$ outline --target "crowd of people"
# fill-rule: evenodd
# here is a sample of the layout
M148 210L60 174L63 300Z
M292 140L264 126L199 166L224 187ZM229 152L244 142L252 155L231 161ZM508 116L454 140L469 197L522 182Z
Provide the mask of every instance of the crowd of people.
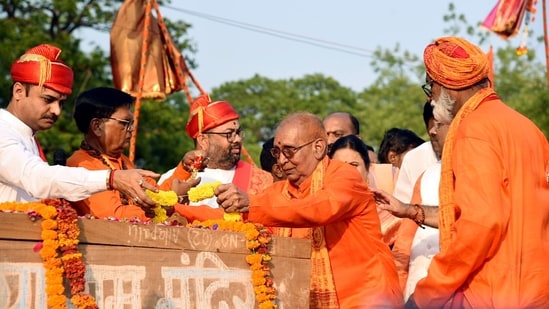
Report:
M0 202L28 202L46 198L61 198L70 201L79 214L103 218L151 220L155 203L144 191L174 190L179 198L173 211L190 220L222 219L224 213L241 212L245 220L263 224L277 236L311 239L310 308L549 308L549 277L545 269L549 248L549 143L543 133L528 119L505 105L491 87L487 57L478 46L458 37L442 37L427 45L424 52L426 82L422 87L426 97L423 119L430 141L425 141L407 128L389 128L377 150L360 138L359 119L346 112L333 113L322 119L308 112L292 113L280 121L273 137L264 143L260 158L261 168L240 159L246 129L241 127L238 113L229 102L212 100L204 94L191 103L186 132L195 145L174 168L162 174L136 168L125 154L134 129L133 97L112 87L98 87L80 93L76 98L74 119L83 136L80 148L68 158L66 166L48 164L34 135L54 125L68 96L72 93L73 70L60 59L61 50L49 44L36 45L12 63L11 98L7 107L0 110ZM189 201L187 193L192 187L219 181L213 197L199 201Z

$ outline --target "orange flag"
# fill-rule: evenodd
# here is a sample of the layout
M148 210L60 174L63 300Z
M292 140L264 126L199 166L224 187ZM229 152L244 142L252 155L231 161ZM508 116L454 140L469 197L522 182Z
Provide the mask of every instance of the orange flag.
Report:
M157 99L163 100L167 95L180 90L186 90L186 82L190 72L181 54L174 45L166 29L158 10L158 6L155 0L126 0L122 5L113 24L110 35L111 49L111 64L114 84L116 88L136 96ZM144 74L142 89L139 89L140 74ZM157 9L157 17L152 16L151 5ZM146 59L141 59L144 53Z
M516 35L518 32L527 8L531 0L499 0L495 6L480 26L486 27L486 29L495 33L503 39L508 39Z

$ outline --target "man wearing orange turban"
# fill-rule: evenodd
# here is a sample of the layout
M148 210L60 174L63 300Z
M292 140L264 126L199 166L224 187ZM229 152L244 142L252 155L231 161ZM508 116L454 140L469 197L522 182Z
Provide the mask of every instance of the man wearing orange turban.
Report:
M503 103L491 87L488 77L488 61L480 48L461 38L443 37L426 46L424 58L427 74L424 90L433 104L437 121L452 120L443 150L440 192L440 205L439 222L441 251L432 259L427 277L419 281L407 304L410 308L549 308L549 277L547 273L547 258L549 254L549 145L545 136L532 122Z
M155 177L159 175L149 171L138 170L116 171L107 170L91 171L86 169L60 166L49 166L41 152L35 136L38 131L50 129L54 125L61 113L62 106L72 91L73 81L73 70L60 59L61 49L46 43L31 48L12 64L11 73L13 84L11 88L12 96L6 109L0 109L0 202L25 202L48 198L64 198L71 201L82 200L94 193L110 189L116 189L132 197L138 203L146 207L154 206L154 202L144 193L143 188L155 189L152 185L143 182L143 176Z
M238 114L229 102L223 101L211 101L208 95L201 95L190 105L189 120L186 127L187 134L194 140L196 150L201 150L205 152L208 159L207 166L204 171L198 172L196 176L201 178L201 184L219 181L223 183L232 183L248 193L259 193L273 182L271 174L240 159L242 147L243 131L240 126ZM192 207L185 205L176 205L175 210L190 220L201 220L223 218L223 210L219 208L215 197L197 202L191 202ZM189 167L184 166L182 161L178 166L162 175L159 183L165 185L177 179L181 180L189 177Z

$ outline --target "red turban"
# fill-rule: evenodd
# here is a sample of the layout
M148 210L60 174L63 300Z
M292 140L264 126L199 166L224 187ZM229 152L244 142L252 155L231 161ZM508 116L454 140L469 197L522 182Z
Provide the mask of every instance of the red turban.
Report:
M239 118L238 114L231 105L231 104L225 101L221 101L211 102L211 101L208 95L202 95L192 102L190 109L189 116L189 120L186 127L187 134L194 139L203 132L216 127L225 123Z
M428 76L438 83L449 89L462 89L471 86L488 77L489 71L489 62L485 53L477 46L461 38L455 37L445 37L437 39L434 43L428 45L425 49L424 54L424 62Z
M73 72L71 68L64 63L59 57L61 49L47 44L43 44L34 47L25 52L21 57L12 64L11 69L11 74L13 82L18 82L38 85L40 87L44 86L60 93L68 95L72 93L73 79Z

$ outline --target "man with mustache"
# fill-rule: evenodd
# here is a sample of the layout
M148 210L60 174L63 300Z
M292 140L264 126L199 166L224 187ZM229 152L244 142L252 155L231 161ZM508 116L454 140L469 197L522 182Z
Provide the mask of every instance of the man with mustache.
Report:
M407 304L408 308L549 308L549 277L546 270L549 253L549 145L545 136L530 120L504 104L490 86L488 75L488 60L480 48L461 38L443 37L425 47L424 60L427 73L426 83L423 88L433 104L435 118L442 122L451 121L443 150L439 196L440 253L431 260L427 277L419 281Z
M53 45L41 44L28 50L11 65L11 75L13 82L11 89L11 98L6 109L0 109L0 202L28 202L48 198L62 198L72 201L82 200L95 193L113 189L119 190L144 207L151 207L155 204L144 192L144 188L157 191L152 185L143 182L143 177L155 177L159 175L152 172L138 169L121 171L114 171L108 168L92 171L82 168L48 165L35 136L37 132L50 129L58 119L63 105L72 91L73 81L73 70L60 59L61 50Z
M228 101L211 101L208 95L201 95L191 105L186 131L189 137L194 140L196 150L201 150L205 152L207 160L207 166L203 171L199 171L195 176L200 178L201 184L219 181L223 183L232 183L244 191L252 193L258 193L274 182L271 174L255 166L240 159L241 155L244 132L240 125L239 115ZM186 207L186 205L176 205L176 210L190 220L203 220L223 217L223 210L219 208L215 197L196 202L190 202L189 205L197 207ZM177 167L165 173L158 182L163 186L170 183L176 179L188 179L191 168L180 161Z

